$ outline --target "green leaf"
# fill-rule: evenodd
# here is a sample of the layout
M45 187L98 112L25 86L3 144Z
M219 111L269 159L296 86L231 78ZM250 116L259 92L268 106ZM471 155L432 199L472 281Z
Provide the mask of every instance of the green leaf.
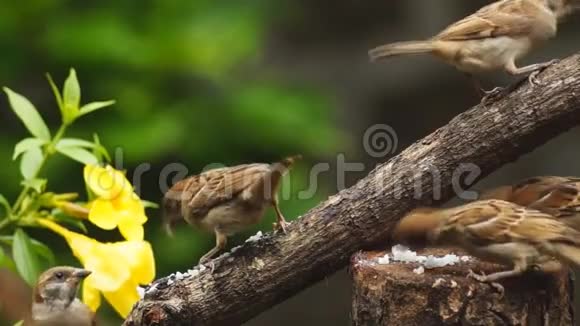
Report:
M63 138L56 144L56 149L67 147L79 147L84 148L93 149L93 153L99 162L102 162L101 156L109 157L109 155L104 147L98 143L93 143L82 139L70 138Z
M0 268L7 268L14 271L15 267L13 260L7 255L6 254L2 248L0 246Z
M101 144L100 139L96 133L93 136L94 144L99 147L97 147L93 150L93 154L98 158L99 162L104 162L104 158L107 162L111 162L111 158L106 148Z
M29 179L21 181L21 185L34 189L37 193L41 193L45 190L47 182L47 179L33 178L34 179Z
M63 108L62 113L63 117L63 121L66 125L76 119L79 114L79 110L81 97L81 91L79 83L77 77L75 69L70 69L69 75L65 81L64 85L63 94Z
M12 325L15 326L22 326L24 325L24 321L22 320L19 321Z
M20 155L29 150L35 147L39 148L43 145L47 143L47 141L42 139L36 138L25 138L16 144L14 151L13 158L13 160L16 160Z
M31 240L25 232L21 229L17 229L14 235L13 250L12 255L18 272L27 283L33 287L37 279L41 272L40 263L37 255L35 251Z
M98 163L98 160L95 155L91 152L85 149L78 147L57 147L56 150L60 153L74 160L87 165L94 165Z
M25 179L30 179L35 178L41 166L43 159L43 155L41 149L37 147L33 147L27 151L22 155L20 166L20 170L22 175Z
M54 95L58 106L62 114L64 106L63 105L63 100L60 91L54 82L50 74L47 73L46 75L49 83Z
M44 121L39 113L31 102L23 96L15 92L8 88L4 87L4 91L7 95L11 106L13 110L31 134L38 138L48 141L50 140L50 132Z
M112 105L116 103L113 99L109 101L105 101L93 102L86 104L80 108L80 116L82 116L88 114L92 112Z
M78 147L91 148L95 148L97 145L91 142L82 139L70 138L63 138L57 143L56 148L63 147Z
M54 266L56 261L55 256L53 252L48 246L41 242L37 240L31 238L31 242L32 248L37 255L43 258L46 262L48 266Z
M7 235L5 236L0 236L0 243L2 243L8 246L12 246L13 245L15 236L11 235ZM36 247L37 246L46 246L41 242L32 238L30 238L32 245Z
M5 211L6 214L2 216L7 216L11 210L11 206L8 200L1 194L0 195L0 207L2 207Z

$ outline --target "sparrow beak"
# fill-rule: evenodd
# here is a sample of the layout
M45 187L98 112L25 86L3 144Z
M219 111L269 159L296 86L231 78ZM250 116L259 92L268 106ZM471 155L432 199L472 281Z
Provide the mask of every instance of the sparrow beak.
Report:
M81 269L77 269L73 274L73 276L79 279L84 279L89 276L92 272L87 270Z

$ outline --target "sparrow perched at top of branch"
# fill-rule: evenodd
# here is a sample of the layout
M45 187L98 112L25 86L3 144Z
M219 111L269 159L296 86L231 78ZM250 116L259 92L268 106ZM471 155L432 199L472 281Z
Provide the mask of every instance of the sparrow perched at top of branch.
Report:
M422 208L412 211L401 220L394 232L394 238L406 242L425 240L432 245L455 246L462 248L472 255L481 259L506 265L512 266L512 270L494 273L487 276L469 274L481 282L493 282L505 278L519 275L531 268L537 268L543 271L552 271L555 265L554 258L561 262L580 266L580 232L568 226L550 215L501 200L484 200L446 209Z
M558 21L573 11L578 7L578 0L502 0L483 7L475 13L451 25L435 36L427 40L419 41L398 42L377 47L368 52L372 61L395 56L427 53L435 56L454 66L459 70L470 75L490 71L502 69L513 75L537 72L555 62L538 63L523 67L517 67L516 61L526 55L532 48L556 35Z
M207 231L214 232L216 237L216 246L207 253L200 259L200 263L206 262L225 247L228 236L236 233L251 225L258 223L264 214L268 206L273 206L277 216L277 227L285 232L287 224L280 210L278 203L277 191L282 177L300 156L293 156L272 164L248 164L211 170L198 175L187 178L176 183L165 195L163 201L164 221L167 231L171 234L171 226L183 218L187 223Z
M88 276L91 272L83 269L68 267L54 267L44 272L40 277L33 291L33 298L32 311L30 319L25 321L25 325L38 326L92 326L96 325L94 313L83 303L79 300L76 296L80 282Z
M508 201L523 206L539 210L560 219L564 223L580 231L580 178L576 177L544 176L540 176L523 180L513 185L502 186L486 191L481 194L480 199L496 199Z

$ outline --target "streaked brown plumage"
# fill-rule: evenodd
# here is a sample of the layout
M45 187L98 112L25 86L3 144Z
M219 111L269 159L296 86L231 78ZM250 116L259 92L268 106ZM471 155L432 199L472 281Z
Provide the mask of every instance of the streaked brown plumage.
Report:
M226 246L227 237L259 222L265 213L268 206L273 206L277 216L277 226L285 232L287 224L278 204L277 190L282 177L300 156L293 156L276 163L268 164L256 163L216 169L179 181L165 194L163 202L164 222L169 233L173 224L183 219L189 224L210 232L214 232L216 237L216 246L200 259L200 263L206 262Z
M576 177L544 176L539 176L523 180L513 185L502 186L486 191L481 194L480 199L496 199L508 201L523 206L539 210L560 219L561 221L580 231L580 178Z
M475 13L449 26L437 35L427 40L419 41L398 42L377 47L368 52L372 61L401 55L422 54L431 54L454 66L459 70L469 75L496 70L504 70L513 75L526 74L536 72L550 65L553 61L528 65L524 67L517 67L516 61L526 55L531 49L556 35L558 21L573 11L578 5L578 0L501 0L488 5L482 8Z
M429 244L437 246L454 246L462 248L472 255L484 260L511 266L512 270L495 273L487 276L471 275L482 282L494 282L503 278L517 276L534 267L547 272L560 264L554 264L555 258L562 263L580 266L580 233L550 215L501 200L484 200L470 203L461 206L445 209L423 208L412 211L401 220L394 232L394 239L405 242L412 242L418 240L426 240Z
M40 276L36 286L33 291L33 300L31 316L30 320L25 320L25 325L36 326L92 326L96 325L94 313L83 303L76 296L80 283L84 279L90 274L90 271L78 268L63 266L52 268L46 271Z

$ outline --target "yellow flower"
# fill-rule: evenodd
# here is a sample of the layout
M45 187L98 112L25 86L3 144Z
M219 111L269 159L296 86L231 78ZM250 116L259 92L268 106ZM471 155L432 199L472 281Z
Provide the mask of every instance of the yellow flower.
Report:
M135 194L131 185L122 172L116 170L110 166L102 167L91 165L87 165L84 169L84 178L86 183L90 189L98 198L90 203L89 220L98 227L107 230L111 230L117 227L125 239L132 241L143 240L144 234L143 225L147 220L142 202L139 197Z
M97 310L101 303L101 293L114 308L124 319L130 313L132 306L140 299L137 290L137 286L152 282L155 276L155 263L151 245L145 241L127 241L112 243L103 243L83 235L71 231L47 219L39 219L39 224L64 237L71 248L74 255L78 258L85 269L93 272L83 283L83 300L93 311Z

